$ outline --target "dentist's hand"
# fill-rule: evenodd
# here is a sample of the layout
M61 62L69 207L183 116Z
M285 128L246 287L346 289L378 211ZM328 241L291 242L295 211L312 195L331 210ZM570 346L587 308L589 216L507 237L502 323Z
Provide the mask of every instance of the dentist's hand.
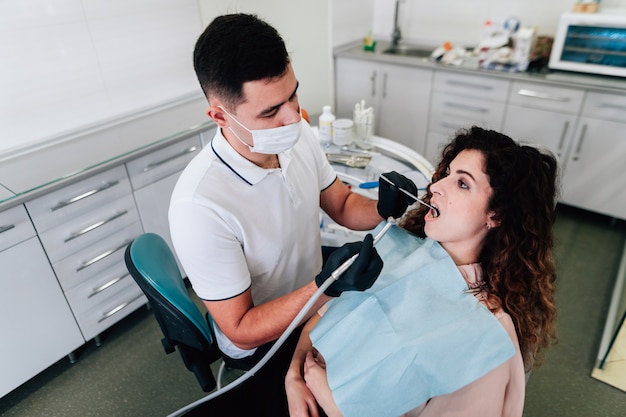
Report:
M325 294L333 297L337 297L344 291L362 291L371 287L378 277L383 267L383 262L373 245L373 238L372 234L367 234L363 242L348 243L335 250L329 257L321 272L315 278L315 282L319 288L331 275L337 268L354 255L358 253L359 255L351 266L332 284L325 290Z
M379 179L379 197L377 205L377 209L380 216L385 219L391 216L395 219L403 215L409 205L413 204L416 201L404 193L400 189L406 190L409 194L417 196L417 187L410 179L394 171L382 174L382 175L391 181L394 185L382 178Z

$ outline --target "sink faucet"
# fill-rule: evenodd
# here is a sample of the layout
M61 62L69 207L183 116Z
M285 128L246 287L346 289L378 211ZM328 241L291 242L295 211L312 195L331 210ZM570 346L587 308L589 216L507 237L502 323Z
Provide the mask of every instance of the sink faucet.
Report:
M392 36L392 45L393 47L397 47L401 38L402 37L400 28L398 24L399 6L400 0L396 0L395 3L394 25Z

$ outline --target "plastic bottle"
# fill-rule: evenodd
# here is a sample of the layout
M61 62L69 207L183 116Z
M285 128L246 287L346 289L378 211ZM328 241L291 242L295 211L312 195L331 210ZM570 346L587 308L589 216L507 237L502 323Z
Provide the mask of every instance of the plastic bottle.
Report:
M324 105L322 114L319 117L319 122L318 126L319 130L319 137L320 143L328 146L332 141L332 125L335 120L335 116L332 114L330 105Z

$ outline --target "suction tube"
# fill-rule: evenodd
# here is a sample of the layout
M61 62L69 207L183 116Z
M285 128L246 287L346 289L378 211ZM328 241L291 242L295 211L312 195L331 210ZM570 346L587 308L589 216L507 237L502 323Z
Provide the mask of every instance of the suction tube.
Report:
M190 410L233 389L251 377L263 367L272 357L302 320L317 300L331 284L337 280L354 262L359 254L355 254L336 269L331 275L316 291L302 308L286 329L269 350L255 366L235 380L218 390L168 415L168 417L178 417ZM388 217L386 225L375 235L373 244L376 244L386 233L392 225L396 224L396 220L392 217Z

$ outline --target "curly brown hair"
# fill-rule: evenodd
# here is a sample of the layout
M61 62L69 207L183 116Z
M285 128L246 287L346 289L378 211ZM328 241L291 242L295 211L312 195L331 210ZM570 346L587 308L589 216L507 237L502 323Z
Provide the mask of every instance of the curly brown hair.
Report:
M486 173L493 191L487 209L495 213L493 219L499 221L499 227L491 228L487 234L478 260L482 265L489 305L503 308L511 317L515 325L526 370L540 366L543 360L542 351L556 341L554 287L556 275L552 251L557 185L557 161L551 153L541 151L534 147L520 145L506 135L474 126L467 130L461 130L443 150L442 159L436 169L432 179L433 183L444 177L447 169L454 158L463 150L478 150L484 155ZM424 238L424 217L429 208L421 206L407 214L402 225L406 229ZM429 186L424 200L428 202L432 194Z

